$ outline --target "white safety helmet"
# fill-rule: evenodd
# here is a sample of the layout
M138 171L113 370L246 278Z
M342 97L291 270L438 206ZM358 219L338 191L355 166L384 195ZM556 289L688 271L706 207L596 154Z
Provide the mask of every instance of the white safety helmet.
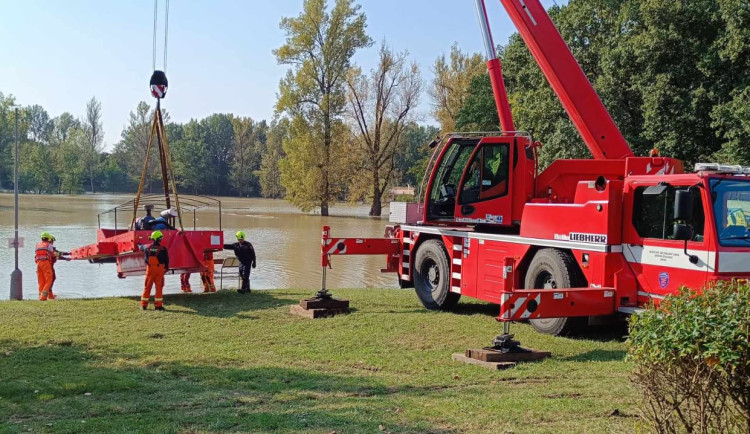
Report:
M169 209L162 211L160 214L161 217L166 219L169 217L177 217L178 213L176 209L174 208L169 208Z

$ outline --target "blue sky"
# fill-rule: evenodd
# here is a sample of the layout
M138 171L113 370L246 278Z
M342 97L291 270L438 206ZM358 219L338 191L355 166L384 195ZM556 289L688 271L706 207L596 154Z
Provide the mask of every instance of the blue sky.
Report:
M20 105L41 104L54 117L65 111L81 116L89 99L94 95L102 102L105 143L108 149L117 142L128 115L140 100L155 103L147 89L152 68L153 0L114 1L74 0L25 0L2 2L0 13L0 92L14 95ZM284 36L278 25L282 16L296 16L301 12L302 0L218 0L204 1L172 0L170 4L168 57L167 73L171 87L164 103L173 121L182 122L220 112L271 120L279 80L288 67L277 64L271 50L284 44ZM432 78L431 67L436 57L448 51L455 41L464 51L484 52L473 0L358 0L367 17L369 35L377 42L372 48L358 52L354 61L368 71L377 57L377 43L385 39L396 50L408 50L411 57L421 65L426 84ZM514 29L498 0L487 0L488 13L496 43L504 43ZM420 109L429 122L430 100L425 92ZM159 37L157 66L161 66L163 40ZM541 0L546 8L555 0ZM164 10L160 0L160 16Z

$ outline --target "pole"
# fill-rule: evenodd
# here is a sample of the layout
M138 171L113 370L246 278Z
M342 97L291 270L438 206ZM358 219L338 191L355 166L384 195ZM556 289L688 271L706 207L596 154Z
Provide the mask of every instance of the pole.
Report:
M22 273L19 267L19 255L18 248L19 244L18 229L18 163L19 159L18 154L18 107L16 107L14 112L15 116L15 135L14 158L14 207L15 229L14 241L15 255L15 268L11 274L10 300L23 300L22 281Z
M487 56L487 65L501 128L502 132L511 132L515 130L514 124L506 90L502 74L501 64L497 56L487 17L484 0L475 0L475 4Z

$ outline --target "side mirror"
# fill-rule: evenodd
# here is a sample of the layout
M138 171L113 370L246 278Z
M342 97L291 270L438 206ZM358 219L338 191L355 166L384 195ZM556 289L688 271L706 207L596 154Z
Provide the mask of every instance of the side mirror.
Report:
M693 197L692 192L688 189L684 190L675 190L674 213L674 220L691 221L692 219L693 204L692 201ZM675 226L675 236L677 231L677 226Z
M688 256L690 263L694 264L698 264L699 260L698 256L688 253L687 249L688 241L692 240L693 232L691 227L687 225L683 224L675 224L673 230L673 239L685 241L684 250L684 254Z
M684 224L675 224L673 228L673 240L680 240L687 241L692 239L692 229L688 226Z

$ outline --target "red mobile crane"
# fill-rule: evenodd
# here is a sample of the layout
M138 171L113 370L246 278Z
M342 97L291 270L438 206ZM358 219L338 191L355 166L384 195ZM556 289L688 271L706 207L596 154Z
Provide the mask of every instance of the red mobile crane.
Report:
M540 333L565 334L593 317L634 313L650 302L655 303L684 286L700 289L718 280L750 277L750 169L716 164L696 164L696 173L684 173L682 161L656 155L636 158L546 12L538 0L500 0L593 156L591 160L557 160L539 174L536 159L537 143L526 133L515 131L483 0L475 0L488 58L488 65L502 132L485 134L449 134L437 144L425 175L423 203L394 205L391 216L397 225L387 227L384 239L332 238L329 227L323 227L321 258L325 273L332 255L387 254L385 272L397 272L400 287L413 287L425 308L450 310L462 295L500 304L500 321L529 320Z

